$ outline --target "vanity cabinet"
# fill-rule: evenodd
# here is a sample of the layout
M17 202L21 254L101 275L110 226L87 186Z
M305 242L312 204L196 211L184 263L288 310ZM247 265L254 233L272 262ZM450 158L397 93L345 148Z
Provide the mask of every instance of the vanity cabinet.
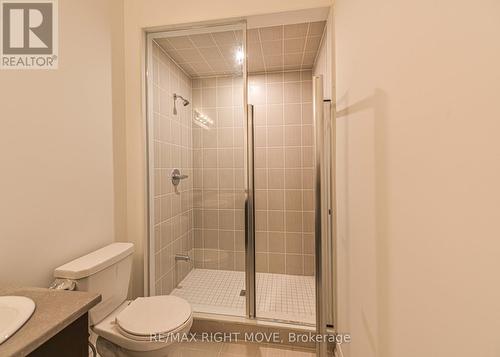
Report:
M88 340L89 336L88 329L88 313L86 313L62 330L28 355L31 357L54 357L59 356L64 357L68 356L75 357L89 357L88 348Z

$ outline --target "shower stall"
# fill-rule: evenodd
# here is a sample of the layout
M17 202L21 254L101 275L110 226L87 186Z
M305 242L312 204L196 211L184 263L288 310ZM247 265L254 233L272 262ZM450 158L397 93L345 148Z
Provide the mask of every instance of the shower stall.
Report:
M328 103L323 102L321 77L313 75L313 67L324 34L325 20L318 20L248 28L246 20L214 25L198 24L147 33L147 125L149 197L148 294L153 295L173 294L189 300L195 312L221 316L228 315L307 326L326 326L333 323L332 248L331 244L332 218L328 158L330 139Z

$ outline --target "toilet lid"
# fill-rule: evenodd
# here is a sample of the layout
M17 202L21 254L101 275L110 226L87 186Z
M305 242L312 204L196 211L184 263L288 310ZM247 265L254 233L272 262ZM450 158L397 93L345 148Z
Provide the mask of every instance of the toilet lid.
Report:
M191 317L192 311L189 303L183 299L173 296L156 296L152 297L138 298L132 302L122 311L116 316L116 322L122 330L130 334L138 336L149 336L153 334L168 334L169 332L177 329L188 321Z

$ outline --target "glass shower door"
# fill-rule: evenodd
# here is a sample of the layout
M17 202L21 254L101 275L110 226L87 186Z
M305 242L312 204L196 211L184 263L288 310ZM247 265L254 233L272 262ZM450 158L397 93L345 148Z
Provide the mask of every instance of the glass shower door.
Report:
M218 26L189 26L148 35L148 115L150 227L149 238L149 290L151 295L170 294L186 298L196 312L245 316L246 296L245 204L247 199L246 132L246 93L245 22ZM185 178L173 185L172 176L176 168Z

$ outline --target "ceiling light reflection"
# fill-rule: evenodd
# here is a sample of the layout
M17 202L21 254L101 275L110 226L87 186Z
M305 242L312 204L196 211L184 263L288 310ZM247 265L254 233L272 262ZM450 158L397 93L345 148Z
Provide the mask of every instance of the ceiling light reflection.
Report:
M241 65L243 62L244 57L244 53L243 49L239 48L236 52L235 57L237 64Z

